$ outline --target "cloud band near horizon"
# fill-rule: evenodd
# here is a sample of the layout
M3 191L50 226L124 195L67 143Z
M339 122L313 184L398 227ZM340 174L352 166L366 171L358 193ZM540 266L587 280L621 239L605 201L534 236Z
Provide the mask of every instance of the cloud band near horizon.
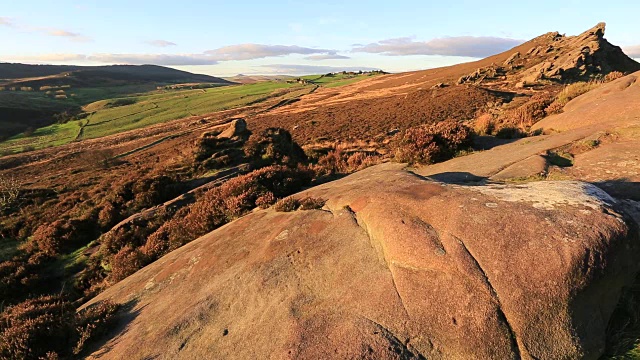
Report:
M355 52L373 53L388 56L431 55L456 56L480 58L496 54L510 49L524 42L523 40L512 39L508 38L489 37L460 36L462 37L452 37L438 38L427 41L415 41L413 38L407 37L388 39L365 45L357 45L351 50Z
M251 44L240 44L227 46L197 54L109 54L105 53L88 55L82 54L46 54L31 56L14 56L10 59L25 61L47 62L82 61L106 63L133 64L133 65L148 64L175 66L200 65L214 65L222 62L231 61L252 60L270 57L280 57L294 54L309 55L304 59L313 60L346 59L350 57L337 54L337 50L305 47L294 45L273 45ZM157 39L153 45L162 47L175 45L176 44Z
M630 58L640 59L640 45L637 45L633 46L627 46L622 48L626 55L627 54Z

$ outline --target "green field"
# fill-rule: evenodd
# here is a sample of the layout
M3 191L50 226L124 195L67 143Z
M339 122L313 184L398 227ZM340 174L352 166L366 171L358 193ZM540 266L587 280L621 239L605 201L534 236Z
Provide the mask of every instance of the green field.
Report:
M89 88L70 88L62 89L67 97L66 99L56 99L51 95L47 95L45 91L34 90L32 91L0 91L0 107L19 108L47 111L63 111L66 109L85 105L99 100L150 92L156 89L155 85L144 84L142 85L129 85Z
M312 91L314 86L280 81L267 81L250 84L214 87L205 89L173 90L152 90L149 85L137 85L99 88L66 89L69 99L55 100L38 91L18 93L14 92L0 94L0 104L18 104L23 107L30 103L32 108L65 110L65 107L81 106L89 116L80 120L75 120L62 124L55 124L36 129L31 135L19 134L0 143L0 156L9 154L62 145L74 141L101 137L195 115L200 115L250 105L277 96L283 100L304 95ZM353 83L375 75L365 74L357 75L340 73L331 76L321 75L310 75L302 77L317 86L335 87Z
M337 73L330 76L324 75L311 75L300 77L312 83L320 86L329 87L337 87L346 85L357 82L376 75L376 74L365 73L361 74L349 74Z
M71 121L64 124L56 124L37 129L34 133L29 136L19 134L0 144L0 154L8 154L61 145L75 140L96 138L190 116L204 114L244 106L264 100L277 90L282 89L289 89L294 90L305 87L298 84L289 84L282 82L263 82L252 84L227 86L214 88L193 90L175 90L149 93L125 98L133 104L114 107L108 106L113 100L102 100L88 105L84 108L91 112L87 118L81 120Z

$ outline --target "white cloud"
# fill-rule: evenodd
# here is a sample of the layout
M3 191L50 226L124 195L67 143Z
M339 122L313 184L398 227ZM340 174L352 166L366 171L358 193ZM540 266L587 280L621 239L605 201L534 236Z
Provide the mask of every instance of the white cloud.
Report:
M350 57L334 53L332 54L322 54L312 55L305 57L305 59L310 60L318 61L323 60L344 59L350 59Z
M0 26L12 27L26 32L46 34L47 35L57 37L63 37L68 38L74 41L81 42L85 42L92 40L90 38L79 33L68 31L63 29L47 27L36 27L18 23L14 22L12 18L6 17L0 17Z
M427 41L415 41L413 38L407 37L383 40L378 42L354 47L352 51L357 52L376 53L389 56L424 55L437 55L452 56L475 57L484 57L505 51L522 43L524 41L508 38L463 36L461 37L451 37L439 38Z
M247 60L271 57L283 56L293 54L301 54L305 55L318 54L335 54L336 50L326 49L321 49L302 47L295 45L273 45L251 44L238 44L207 51L204 53L219 61L242 60Z
M77 37L81 36L80 34L67 31L59 29L50 29L46 31L48 35L54 36L67 37Z
M11 19L7 17L0 17L0 26L6 26L13 27L14 25Z
M70 38L72 41L83 42L91 41L91 39L81 34L75 32L71 32L66 30L53 28L41 28L36 30L51 36Z
M129 64L134 65L149 64L175 66L184 65L214 65L218 63L218 61L206 55L200 54L94 54L86 57L88 61L104 63Z
M178 45L176 43L164 40L152 40L150 41L146 41L147 44L158 47L165 47L174 46Z
M184 65L216 65L218 62L200 54L98 54L87 55L81 54L71 54L58 53L54 54L49 54L33 55L5 57L5 59L15 61L42 63L73 62L84 62L139 65L149 64L173 66Z
M85 55L81 54L47 54L27 56L14 56L12 60L21 61L44 62L61 62L70 61L100 63L129 64L135 65L144 64L151 64L173 66L206 65L213 65L223 62L230 61L249 60L298 54L307 55L306 60L348 59L349 57L337 54L335 50L327 49L318 49L298 46L247 44L241 44L224 47L197 54L173 54L153 53L149 54L121 53L102 53ZM49 35L58 36L67 36L73 38L80 35L74 33L52 30Z
M332 72L351 71L366 71L379 70L379 68L344 66L345 67L337 66L325 66L307 65L285 64L271 64L267 65L262 65L261 68L267 69L268 73L273 74L301 75L308 74L319 74Z
M637 45L633 46L629 46L623 47L623 50L629 57L634 58L640 58L640 45Z
M15 61L32 62L42 63L51 62L57 62L80 61L84 61L87 59L87 55L77 54L54 53L54 54L31 55L21 56L12 56L7 59Z

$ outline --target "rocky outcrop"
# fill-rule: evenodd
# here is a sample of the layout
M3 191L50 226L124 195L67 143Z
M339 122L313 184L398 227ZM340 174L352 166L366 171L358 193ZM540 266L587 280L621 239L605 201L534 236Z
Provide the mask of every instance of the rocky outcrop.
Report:
M247 130L247 125L245 120L240 118L241 119L234 119L224 131L217 135L217 139L230 139L243 136Z
M105 299L131 304L129 312L123 316L122 330L94 354L93 358L206 358L213 354L220 358L348 358L457 359L461 358L514 359L597 358L603 351L605 330L622 288L638 272L639 238L630 218L617 201L593 185L572 181L546 182L518 185L461 186L435 182L406 171L401 164L382 164L298 195L326 198L325 209L279 213L271 209L257 211L227 225L171 253L102 293L90 303Z
M560 36L553 36L553 43L544 47L540 46L530 49L532 57L545 57L546 60L524 73L522 78L527 82L533 82L543 79L550 79L562 81L576 80L595 75L606 74L613 71L618 71L626 73L640 70L640 65L624 54L620 48L611 44L604 38L605 28L605 23L599 23L594 27L577 36L570 37Z
M495 65L488 68L479 68L475 72L460 78L458 83L480 83L484 81L500 79L496 74L507 75L519 88L538 85L545 81L565 82L588 79L615 71L628 73L640 70L640 65L623 53L619 47L611 44L604 38L605 28L605 23L599 23L594 27L577 36L568 36L561 35L557 32L547 33L524 44L532 46L523 55L519 52L515 52L504 61L501 66Z

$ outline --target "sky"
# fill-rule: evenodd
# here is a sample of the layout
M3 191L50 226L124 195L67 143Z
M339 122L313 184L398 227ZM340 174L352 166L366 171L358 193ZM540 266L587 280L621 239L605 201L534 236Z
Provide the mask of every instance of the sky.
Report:
M155 64L217 76L230 76L238 74L312 74L346 70L365 70L380 69L391 72L419 70L474 60L504 51L543 33L554 31L575 36L602 21L607 23L606 38L634 58L640 58L640 41L637 15L640 11L640 1L612 0L606 2L570 0L560 1L469 1L459 0L437 1L420 0L368 1L276 1L239 0L213 1L118 0L100 1L58 0L3 0L0 9L0 62L92 65L115 64Z

